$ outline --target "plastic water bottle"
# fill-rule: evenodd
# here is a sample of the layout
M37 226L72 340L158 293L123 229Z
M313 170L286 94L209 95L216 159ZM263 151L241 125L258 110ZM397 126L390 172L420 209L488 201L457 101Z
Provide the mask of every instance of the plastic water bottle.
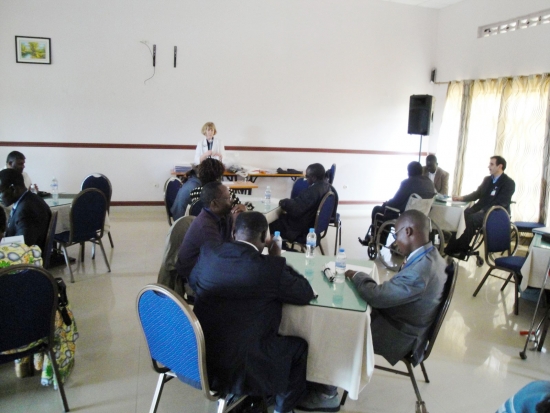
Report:
M271 191L270 186L267 186L264 195L264 199L265 205L270 205L271 201Z
M336 274L335 283L340 277L341 279L342 280L337 282L343 282L345 277L346 265L346 257L345 250L344 248L340 248L337 254L336 259L335 266Z
M282 239L279 231L275 231L274 234L273 238L273 242L275 242L278 246L281 251L282 249Z
M52 198L55 201L57 201L59 192L58 191L59 187L58 186L58 180L54 177L52 180L50 185Z
M306 258L313 258L317 242L316 234L314 228L310 228L309 232L306 238Z

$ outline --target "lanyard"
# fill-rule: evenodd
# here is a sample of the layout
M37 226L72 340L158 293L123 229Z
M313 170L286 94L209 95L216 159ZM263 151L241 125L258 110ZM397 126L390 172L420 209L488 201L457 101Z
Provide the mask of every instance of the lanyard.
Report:
M426 255L434 249L435 247L432 245L431 247L415 257L414 258L413 260L409 261L408 260L402 269L404 269L408 267L410 265Z

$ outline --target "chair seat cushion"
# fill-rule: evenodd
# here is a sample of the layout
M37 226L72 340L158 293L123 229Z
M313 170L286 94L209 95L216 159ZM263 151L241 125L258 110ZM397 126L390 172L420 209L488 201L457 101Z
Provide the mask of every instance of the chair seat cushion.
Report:
M517 256L511 256L509 257L504 257L496 258L495 261L496 266L505 268L515 272L519 274L521 273L521 268L525 262L526 258Z
M530 232L534 229L537 228L541 228L545 225L537 222L527 222L519 221L514 223L520 232Z

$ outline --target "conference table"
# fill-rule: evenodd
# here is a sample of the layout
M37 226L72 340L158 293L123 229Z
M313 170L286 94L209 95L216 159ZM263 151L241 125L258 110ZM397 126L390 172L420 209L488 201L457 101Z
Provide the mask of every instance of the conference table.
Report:
M258 178L268 177L269 178L290 178L293 182L300 178L304 177L303 172L295 173L287 173L289 174L281 173L270 173L265 171L249 172L242 175L238 173L232 172L225 170L222 176L229 181L236 181L239 176L243 177L245 181L249 181L255 183ZM185 176L188 170L184 171L180 171L172 170L171 175L180 177Z
M57 211L58 213L57 222L55 232L57 234L68 231L70 231L70 216L71 206L74 199L78 194L60 193L57 200L54 200L51 195L42 198L50 208L52 212ZM109 214L106 214L104 228L104 233L108 232L110 228Z
M350 398L357 401L360 392L369 382L374 369L374 353L370 325L370 308L359 295L353 283L347 279L343 285L328 282L322 271L326 263L331 262L334 266L334 257L316 255L307 267L310 271L306 277L318 297L305 306L284 304L282 319L279 331L282 335L298 336L306 340L309 346L308 355L307 380L337 386L347 391ZM358 269L359 265L378 282L379 280L377 268L373 261L365 260L347 260L348 269ZM292 267L302 274L306 274L306 260L304 254L287 252L282 255Z
M250 195L239 195L239 200L243 203L247 202L251 203L254 207L254 211L260 212L265 215L268 222L268 224L278 219L282 213L282 209L279 205L279 199L271 198L271 202L268 204L266 204L264 199L259 197L255 197Z
M550 242L544 241L540 234L536 234L535 233L530 245L528 254L525 262L521 269L522 279L520 286L522 291L528 287L541 288L550 259ZM545 288L550 289L550 284Z
M466 225L464 215L464 209L470 204L466 202L450 201L443 201L435 200L432 205L430 212L428 216L437 224L442 231L456 232L456 238L460 237L464 232Z

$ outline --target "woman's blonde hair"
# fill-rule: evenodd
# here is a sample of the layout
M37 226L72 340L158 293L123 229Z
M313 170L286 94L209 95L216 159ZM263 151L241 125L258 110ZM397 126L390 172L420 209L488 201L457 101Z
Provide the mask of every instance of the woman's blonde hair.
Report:
M212 122L206 122L202 128L201 132L203 135L207 135L206 134L207 129L212 128L214 132L213 135L216 135L217 131L216 130L215 124Z

